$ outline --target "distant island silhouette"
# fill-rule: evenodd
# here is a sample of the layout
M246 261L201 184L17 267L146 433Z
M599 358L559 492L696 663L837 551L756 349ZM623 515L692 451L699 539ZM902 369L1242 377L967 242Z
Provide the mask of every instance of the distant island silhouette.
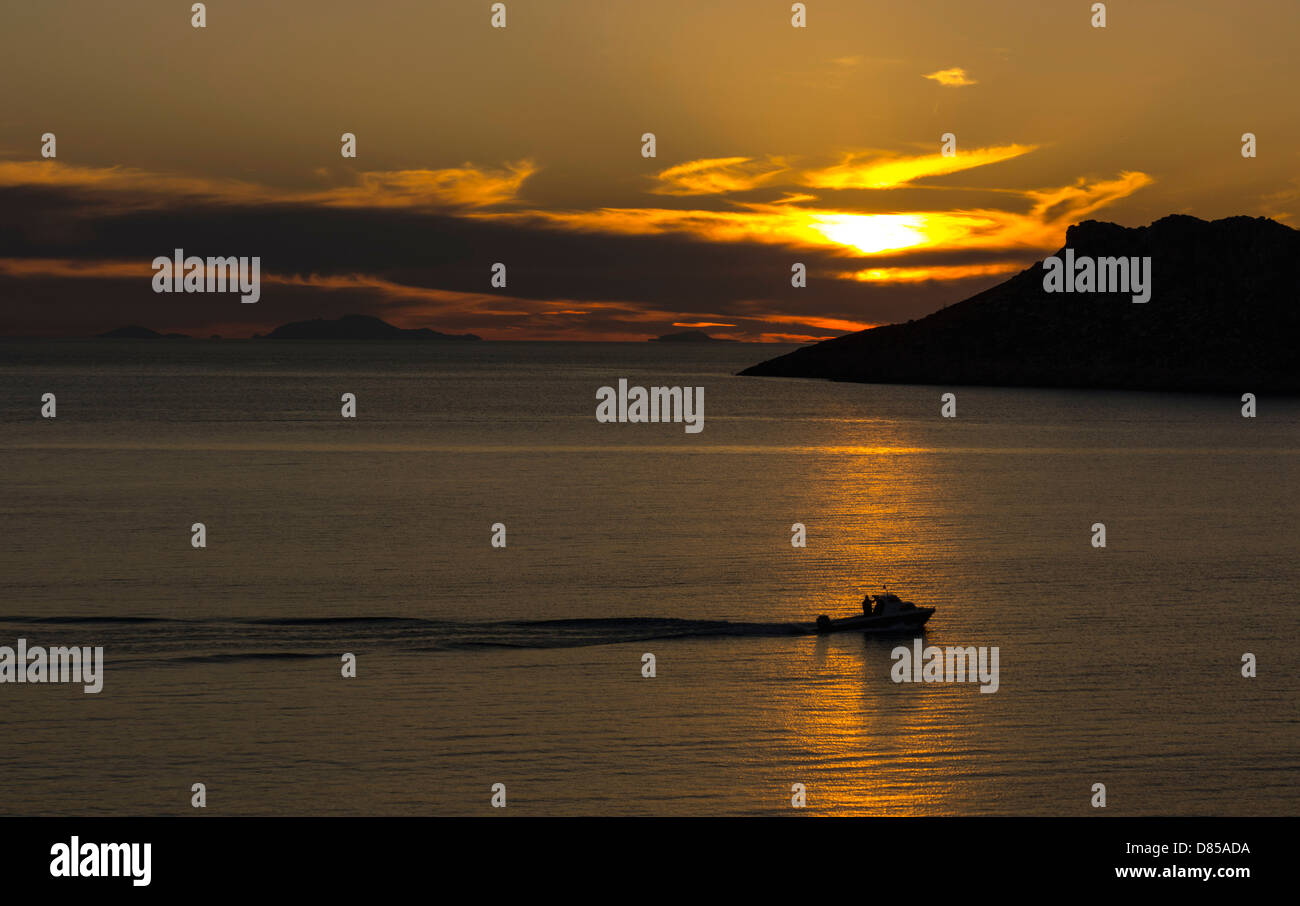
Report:
M447 334L427 328L405 329L394 326L376 317L352 314L331 321L320 318L281 325L264 336L268 339L378 340L385 339L446 341L477 341L482 338L472 334Z
M170 333L164 334L139 325L129 325L95 335L98 338L125 339L190 339L190 335L179 333Z
M447 334L427 328L405 329L394 326L376 317L353 314L330 320L320 318L281 325L266 334L254 333L254 339L291 339L364 340L389 339L442 341L481 340L479 336L471 334ZM163 333L138 325L130 325L94 335L98 338L119 339L191 339L189 335L181 333ZM221 339L220 335L213 334L210 339Z
M1060 257L1070 248L1075 257L1151 256L1151 299L1135 305L1129 293L1045 292L1042 261L998 285L919 320L873 328L807 346L740 371L742 375L817 378L849 382L1051 387L1183 391L1245 391L1300 392L1300 299L1300 232L1270 219L1239 216L1210 222L1184 215L1170 215L1140 229L1089 220L1070 227Z
M680 332L672 333L650 338L648 342L691 343L734 343L739 341L728 338L713 337L703 331L697 330L688 330Z

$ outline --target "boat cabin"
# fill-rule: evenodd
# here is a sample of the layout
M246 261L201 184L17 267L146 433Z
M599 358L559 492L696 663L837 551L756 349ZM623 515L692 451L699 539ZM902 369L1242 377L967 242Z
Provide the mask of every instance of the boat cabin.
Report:
M887 592L874 596L868 595L864 598L863 605L864 613L871 616L883 616L892 614L903 610L914 609L915 605L909 602L902 601L897 595ZM870 605L874 601L874 610Z

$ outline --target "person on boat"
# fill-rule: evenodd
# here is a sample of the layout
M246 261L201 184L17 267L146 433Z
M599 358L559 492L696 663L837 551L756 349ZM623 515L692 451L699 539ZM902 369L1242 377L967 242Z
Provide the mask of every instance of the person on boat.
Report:
M872 604L871 597L869 594L864 597L862 604L862 609L865 616L872 616Z

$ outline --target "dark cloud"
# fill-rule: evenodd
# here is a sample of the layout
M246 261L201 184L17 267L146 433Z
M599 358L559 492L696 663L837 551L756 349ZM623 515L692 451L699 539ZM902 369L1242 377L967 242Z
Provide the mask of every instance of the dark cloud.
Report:
M828 319L874 323L917 317L998 279L890 286L861 284L831 275L863 266L861 261L820 250L699 240L679 235L633 236L581 232L402 209L336 208L305 204L237 204L202 201L143 209L110 204L76 189L19 187L0 189L0 258L139 262L140 277L56 279L49 276L8 276L0 283L7 301L4 333L83 335L129 322L201 333L242 324L266 329L289 320L354 312L413 320L444 330L471 331L487 336L658 333L671 329L672 321L721 316L743 333L835 334L843 331L814 326ZM234 295L154 294L148 276L149 261L176 248L195 255L260 256L263 274L310 279L359 275L411 288L502 297L497 311L481 304L464 308L368 287L292 286L268 282L257 305L242 305ZM991 251L872 258L871 267L932 261L948 264L994 259ZM795 260L807 264L810 280L806 289L790 287L790 266ZM499 260L508 266L508 288L490 287L490 266ZM605 304L583 315L550 312L584 310L583 305L549 305L556 301Z

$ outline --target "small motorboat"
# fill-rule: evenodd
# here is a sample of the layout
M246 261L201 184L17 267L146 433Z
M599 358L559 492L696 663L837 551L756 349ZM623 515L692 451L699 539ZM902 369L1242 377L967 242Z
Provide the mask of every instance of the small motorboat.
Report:
M818 634L845 631L858 631L870 633L884 633L920 630L935 611L934 607L920 607L911 602L904 601L894 594L885 592L879 595L866 595L862 603L863 614L837 619L833 619L826 615L818 615L814 628Z

